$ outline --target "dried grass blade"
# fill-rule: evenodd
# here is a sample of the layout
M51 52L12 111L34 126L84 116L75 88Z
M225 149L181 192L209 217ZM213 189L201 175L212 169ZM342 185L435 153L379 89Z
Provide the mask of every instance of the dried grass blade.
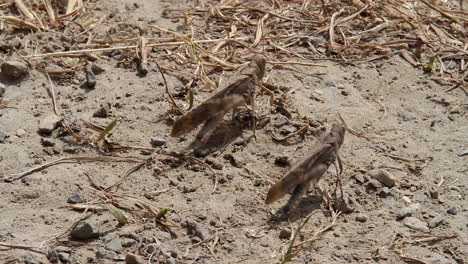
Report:
M49 17L51 23L54 24L56 23L56 19L55 12L50 1L51 0L43 0L43 2L46 8L47 13Z
M22 13L30 20L32 21L36 19L35 18L26 6L22 0L14 0L15 4L21 12Z
M2 20L9 24L24 26L30 27L31 29L36 30L40 30L40 28L34 24L17 18L12 16L0 16L0 20Z

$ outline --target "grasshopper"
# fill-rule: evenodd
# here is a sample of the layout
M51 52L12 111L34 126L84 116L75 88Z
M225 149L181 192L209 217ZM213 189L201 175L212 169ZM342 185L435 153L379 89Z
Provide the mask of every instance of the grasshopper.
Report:
M265 73L266 58L260 55L256 55L252 61L238 69L228 80L225 85L196 107L176 120L173 126L171 136L176 137L183 135L197 128L201 123L205 123L198 134L196 139L206 143L211 135L215 130L217 126L223 119L226 113L233 109L235 110L238 106L247 103L251 105L254 112L255 88L258 81L262 79Z
M345 129L343 125L337 123L333 125L330 131L323 136L319 140L306 155L304 158L299 161L275 184L269 189L266 200L266 204L273 203L288 193L292 193L288 205L299 199L307 190L312 182L315 186L322 176L327 170L330 165L338 158L340 170L342 172L342 167L338 155L338 151L344 141Z

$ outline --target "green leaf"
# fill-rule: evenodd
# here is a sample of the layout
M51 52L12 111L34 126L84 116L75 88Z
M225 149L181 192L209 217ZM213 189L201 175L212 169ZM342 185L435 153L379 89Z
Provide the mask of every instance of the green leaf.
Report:
M169 209L167 208L163 208L155 217L156 220L159 221L169 212Z
M429 62L425 68L424 67L424 72L429 73L431 73L433 69L435 58L435 56L432 56L429 61Z
M114 120L106 126L106 127L94 141L93 144L97 143L101 140L107 135L117 126L118 122L117 120Z
M112 204L107 204L107 206L112 215L116 218L120 226L121 225L125 225L128 221L126 217L121 210L116 207Z
M189 106L188 110L189 110L193 107L194 99L193 90L191 89L190 88L188 92Z

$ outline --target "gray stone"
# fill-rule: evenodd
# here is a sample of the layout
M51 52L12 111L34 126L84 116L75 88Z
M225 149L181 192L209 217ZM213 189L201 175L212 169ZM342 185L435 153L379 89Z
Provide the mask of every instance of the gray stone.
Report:
M96 257L99 259L113 259L117 254L115 252L101 248L96 251Z
M68 203L72 204L83 203L85 202L85 200L81 195L77 193L74 193L68 197L67 202Z
M62 263L66 263L68 262L70 257L70 253L62 252L58 252L57 254L58 258Z
M58 252L72 253L71 252L71 248L64 246L58 246L54 249Z
M285 116L279 115L274 121L273 123L274 127L279 128L287 124L288 124L289 120Z
M170 258L167 258L166 263L167 264L176 264L176 260L172 257L168 257Z
M9 77L13 79L20 79L28 75L29 71L29 68L24 63L17 61L4 61L1 68L2 70L2 74Z
M386 186L382 188L379 192L379 196L383 198L385 198L391 195L391 190L387 187Z
M350 213L354 211L355 210L354 203L353 199L351 199L350 195L346 192L345 191L342 198L340 192L337 192L337 196L335 200L334 205L335 210L341 211L343 213Z
M388 187L392 187L395 185L396 181L395 177L387 171L382 169L377 169L369 171L366 174L373 178L377 180Z
M410 216L418 210L420 209L421 205L420 203L416 203L412 204L407 207L403 208L398 212L397 219L400 220L405 218L406 217Z
M430 231L428 226L427 223L426 223L415 217L406 217L403 222L404 222L404 225L414 230L422 232L428 232Z
M107 249L113 251L117 253L120 253L122 250L123 249L122 244L122 240L119 238L114 238L114 239L107 243L105 247Z
M73 239L82 240L84 240L98 237L100 235L95 231L95 227L86 221L80 221L73 229L70 234Z
M125 257L125 263L128 264L141 264L145 263L143 259L139 256L131 253L127 253Z
M380 189L382 186L382 184L378 181L376 179L370 178L365 184L364 186L367 193L373 193Z
M217 159L211 157L207 157L209 158L206 158L206 161L213 169L218 170L222 170L224 165L223 164L222 162Z
M155 136L150 139L151 143L151 144L153 147L157 147L165 145L167 141L164 137L156 136Z
M438 188L432 187L431 187L429 191L429 193L432 199L438 199L439 197L439 193L437 189Z
M41 138L41 144L46 147L51 147L55 145L55 143L52 139L48 138Z
M198 237L203 241L207 239L209 236L209 231L201 224L193 220L189 219L187 219L185 223L189 234L192 234Z
M405 112L400 115L402 117L403 121L411 121L416 119L416 118L415 114L414 114L410 112Z
M235 173L234 172L230 172L226 174L226 178L229 180L233 180L235 176Z
M60 117L56 115L50 115L41 120L41 121L39 125L39 133L50 133L57 128L57 127L62 120L62 117Z
M124 238L121 243L123 247L130 247L135 244L137 243L137 241L131 238Z
M336 82L332 80L327 80L325 83L326 86L329 87L335 87L336 86Z
M440 216L436 216L432 219L428 221L428 224L429 228L434 228L438 226L444 221L444 217L439 215Z
M292 233L290 229L288 228L285 228L281 229L281 230L279 234L279 238L282 239L288 239L290 238Z
M367 215L363 213L360 213L356 215L356 220L360 222L366 222L368 220L368 216Z
M9 135L4 132L4 131L0 129L0 143L4 143L7 137L8 139Z
M452 207L448 209L447 212L449 214L453 215L457 215L458 212L457 209L458 208Z
M24 135L25 135L26 131L25 130L20 128L21 129L17 129L16 134L16 136L21 137Z
M245 159L242 155L238 154L234 153L236 154L228 154L224 155L224 158L230 161L235 167L240 168L244 167L246 163Z

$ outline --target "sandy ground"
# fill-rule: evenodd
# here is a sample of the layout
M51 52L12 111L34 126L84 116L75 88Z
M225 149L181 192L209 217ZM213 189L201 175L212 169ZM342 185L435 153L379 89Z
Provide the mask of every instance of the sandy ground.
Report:
M329 131L339 112L353 129L366 132L366 138L347 134L339 155L344 163L343 187L353 212L340 214L334 225L314 240L304 243L291 263L464 263L468 262L467 157L456 155L468 148L466 94L460 89L445 93L449 87L427 79L425 74L398 57L351 65L320 61L324 67L293 65L277 68L267 65L268 82L277 86L276 96L286 91L288 106L294 117L289 119L271 107L267 94L257 96L257 111L259 118L258 139L254 139L249 128L233 127L229 144L197 159L211 165L215 174L192 158L179 159L167 154L182 153L193 156L191 145L196 131L179 138L170 137L172 121L176 116L168 101L161 76L154 66L145 78L137 75L131 59L118 56L94 62L106 71L98 75L95 89L82 88L85 74L80 72L70 79L54 79L58 110L79 135L88 138L98 134L83 125L82 119L104 126L116 118L121 122L111 137L113 142L121 145L151 148L151 137L161 137L164 142L151 154L152 160L126 178L111 194L97 191L97 187L107 187L119 181L133 164L125 162L71 162L49 167L12 182L0 182L0 243L12 245L43 246L40 251L63 250L70 263L122 263L129 252L146 260L152 257L154 263L277 263L287 246L291 235L308 214L314 213L302 230L296 244L312 238L314 233L330 225L333 218L318 192L312 188L295 209L285 218L275 217L287 198L268 206L263 202L269 187L287 171L281 160L291 162L302 157L324 131ZM3 100L21 99L0 110L0 132L8 136L0 146L0 175L7 176L65 157L104 156L149 159L149 151L136 150L114 153L103 153L101 148L79 143L61 126L48 135L37 133L40 122L53 114L52 100L48 93L49 83L44 74L32 69L27 78L17 82L1 76L0 82L7 85ZM138 25L150 23L177 30L183 20L164 16L163 11L175 5L182 8L185 3L142 1L138 3L112 0L102 5L96 13L107 14L116 8L120 11L96 28L97 35L117 28L128 33L140 30ZM121 228L108 210L89 210L95 214L86 219L99 233L99 237L82 241L69 238L69 227L86 213L71 209L67 199L77 193L90 203L97 204L113 201L128 215L129 223ZM50 263L45 255L21 249L0 251L1 263ZM73 46L73 41L53 32L28 34L29 39L37 38L45 53L48 44L56 52ZM179 95L190 78L181 74L166 72L167 82L179 105L187 109L188 101ZM155 221L134 199L145 201L159 209L170 208L165 220L173 224L169 231ZM149 55L150 65L157 57L160 65L175 67L186 72L193 72L195 66L179 65L162 50L154 48ZM311 121L308 132L283 141L272 140L272 132L284 136L299 129L305 121L296 119L297 113ZM383 169L394 176L397 184L390 188L369 177L374 169ZM335 170L331 166L320 184L331 193L335 188ZM187 231L187 218L204 227L204 239ZM195 95L195 105L207 97L211 90L201 84ZM96 111L104 106L107 117L96 117ZM3 54L3 59L17 59L17 55ZM266 53L269 60L277 59L272 53ZM44 139L52 141L54 146L48 146ZM223 79L232 73L224 72Z

